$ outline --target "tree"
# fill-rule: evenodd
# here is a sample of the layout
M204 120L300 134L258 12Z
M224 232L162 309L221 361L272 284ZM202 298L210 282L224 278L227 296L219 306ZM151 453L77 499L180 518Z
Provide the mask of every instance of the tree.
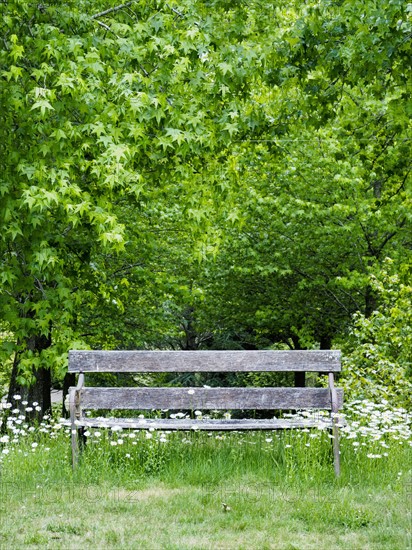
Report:
M264 346L283 341L292 347L320 345L329 348L334 338L348 331L355 311L370 316L380 299L370 282L370 269L378 270L387 254L401 264L411 249L410 230L410 127L408 85L411 75L408 59L410 24L410 11L400 2L371 7L344 2L327 4L321 12L314 3L295 5L287 15L283 12L284 27L277 37L276 55L265 50L266 62L257 96L261 105L261 118L272 122L272 128L260 123L254 133L231 149L228 165L234 182L222 217L232 222L218 260L221 284L212 282L210 295L219 300L214 309L223 326L243 333L243 337ZM282 63L274 63L273 56L282 56Z
M193 227L205 227L215 187L203 178L217 162L212 155L223 148L237 129L231 121L249 86L247 76L254 72L254 54L241 60L225 41L232 15L219 22L224 4L217 2L214 17L202 2L165 3L127 2L121 5L103 2L51 2L37 5L19 0L10 0L1 4L2 38L0 49L0 71L1 117L0 142L2 211L1 216L1 301L2 319L14 342L3 341L5 355L15 354L13 378L16 384L31 385L43 411L49 407L50 364L63 373L67 348L87 345L87 339L80 337L84 325L79 321L94 304L110 295L107 280L95 266L104 266L106 256L122 252L128 239L124 221L125 203L134 206L136 219L144 219L145 204L161 215L165 199L183 204L181 210ZM141 263L152 238L151 232L143 234L136 245ZM240 26L245 26L246 9L239 10ZM237 62L235 67L228 62L228 55ZM11 384L10 396L17 388ZM237 38L234 31L230 43Z

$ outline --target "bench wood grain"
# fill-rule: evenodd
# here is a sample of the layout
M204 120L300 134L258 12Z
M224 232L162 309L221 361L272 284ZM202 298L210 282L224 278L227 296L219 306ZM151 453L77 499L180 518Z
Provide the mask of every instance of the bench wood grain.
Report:
M340 357L340 350L286 350L234 351L90 351L78 350L69 352L69 372L114 372L118 373L137 372L279 372L289 371L294 372L340 372L341 368Z
M90 387L83 390L81 394L82 407L86 409L121 409L144 410L158 409L187 410L201 409L206 410L215 410L254 409L258 410L279 409L303 409L314 408L331 410L331 401L329 388L235 388L231 387L217 388L187 387L181 388L161 387L139 388L129 388L107 387L102 388ZM337 403L339 409L342 405L343 391L339 390L337 394Z

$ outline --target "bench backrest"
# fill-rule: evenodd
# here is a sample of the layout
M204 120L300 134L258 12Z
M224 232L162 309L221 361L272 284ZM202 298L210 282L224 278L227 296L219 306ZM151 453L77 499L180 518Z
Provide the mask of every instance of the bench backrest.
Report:
M309 350L295 351L268 350L256 351L82 351L69 352L69 373L89 373L186 372L309 372L332 373L341 371L340 352L336 350L328 351ZM218 388L198 387L158 388L154 387L124 388L100 388L84 387L82 391L82 405L84 409L205 409L221 409L225 410L244 409L295 409L316 408L332 410L332 401L330 388L249 388L229 387ZM343 397L343 390L336 389L338 409L342 407Z
M341 372L340 350L288 350L230 351L102 351L76 350L69 352L69 372L114 372L118 373L143 372L284 372Z

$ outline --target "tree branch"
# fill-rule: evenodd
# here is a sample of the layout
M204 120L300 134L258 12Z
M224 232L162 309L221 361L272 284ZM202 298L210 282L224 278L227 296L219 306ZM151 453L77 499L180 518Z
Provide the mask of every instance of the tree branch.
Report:
M104 23L96 19L95 18L96 23L105 28L107 32L108 31L112 33L118 38L119 38L114 31L112 31L110 27Z
M169 9L180 17L184 17L184 15L174 8L170 6L167 4L166 3L166 7L170 8Z
M133 0L123 4L122 4L98 13L92 16L91 15L91 19L96 19L100 17L108 15L110 13L118 11L128 7L133 4L135 0Z

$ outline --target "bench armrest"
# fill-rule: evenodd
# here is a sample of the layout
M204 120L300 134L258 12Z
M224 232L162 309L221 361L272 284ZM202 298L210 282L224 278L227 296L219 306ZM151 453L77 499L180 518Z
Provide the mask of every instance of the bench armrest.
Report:
M337 393L334 383L334 374L332 373L328 373L328 380L331 399L331 410L334 415L338 414L339 409L339 405Z
M80 391L84 386L84 380L85 382L84 375L82 372L79 375L77 387L76 385L75 389L76 391Z
M80 419L81 413L81 406L80 402L81 398L81 391L84 386L84 374L80 372L78 381L77 386L70 388L69 395L69 401L70 415L72 426L74 425L75 421Z

